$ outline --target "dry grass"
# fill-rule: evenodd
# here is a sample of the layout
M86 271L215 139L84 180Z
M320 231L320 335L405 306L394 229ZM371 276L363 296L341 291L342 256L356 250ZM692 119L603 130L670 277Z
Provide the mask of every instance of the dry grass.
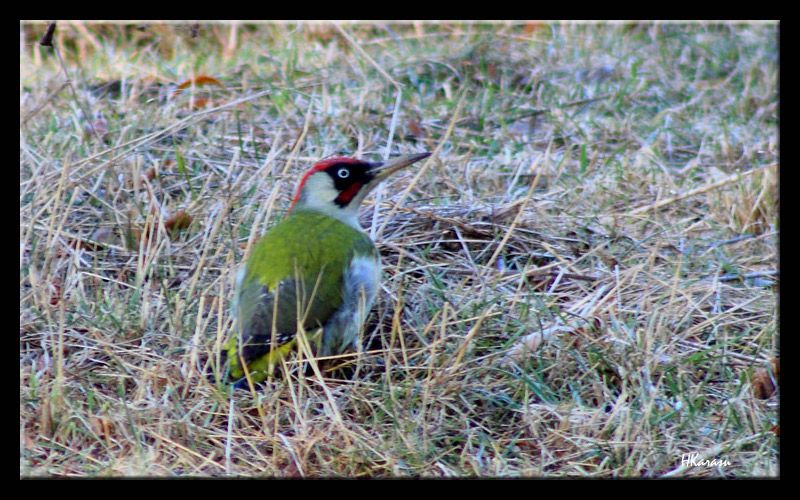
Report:
M777 46L775 25L343 25L200 26L195 38L189 26L99 26L63 23L56 32L55 46L63 56L78 98L64 87L64 74L52 50L36 44L44 25L20 27L20 475L108 476L112 475L421 476L777 476L778 395L768 388L777 374L777 235ZM228 309L234 272L256 238L284 213L298 175L316 159L338 152L370 158L426 150L437 152L424 169L411 169L366 202L362 223L377 239L384 263L383 288L364 335L364 353L342 359L348 369L330 373L299 369L295 360L258 392L230 391L219 379L218 348L234 327ZM731 462L725 467L680 467L687 452ZM191 86L175 96L176 84L199 75L214 76L222 85Z

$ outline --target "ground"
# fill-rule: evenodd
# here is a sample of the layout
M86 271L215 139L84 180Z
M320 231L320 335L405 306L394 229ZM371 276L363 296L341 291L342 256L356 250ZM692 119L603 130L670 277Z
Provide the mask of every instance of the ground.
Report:
M50 47L39 44L46 24L20 24L20 476L543 476L547 477L770 476L778 475L778 60L777 23L629 24L512 23L99 25L59 22ZM432 158L396 177L363 204L361 221L383 254L383 282L358 352L340 357L341 370L324 371L293 355L263 387L232 392L221 378L220 347L235 327L229 308L236 271L257 238L285 213L300 175L318 159L339 153L371 160L420 151L433 151Z

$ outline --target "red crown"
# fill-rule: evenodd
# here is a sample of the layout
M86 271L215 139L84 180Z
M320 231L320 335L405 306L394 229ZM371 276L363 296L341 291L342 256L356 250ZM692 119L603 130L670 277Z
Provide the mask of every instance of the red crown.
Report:
M289 209L290 212L299 200L302 191L309 177L318 172L322 171L335 164L343 163L348 164L357 164L364 163L364 161L348 157L334 156L318 162L304 174L297 188Z

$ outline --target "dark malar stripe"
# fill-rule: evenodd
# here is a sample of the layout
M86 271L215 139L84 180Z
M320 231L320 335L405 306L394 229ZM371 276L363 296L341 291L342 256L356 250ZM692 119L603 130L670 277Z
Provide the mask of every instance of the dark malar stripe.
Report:
M358 182L354 182L339 194L334 201L339 206L343 208L350 204L353 199L358 193L363 185Z

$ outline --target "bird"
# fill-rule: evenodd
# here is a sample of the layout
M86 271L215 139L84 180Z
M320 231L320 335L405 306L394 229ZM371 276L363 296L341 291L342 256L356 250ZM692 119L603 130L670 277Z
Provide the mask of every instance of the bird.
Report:
M352 348L358 350L359 334L376 297L381 273L380 258L375 244L359 224L358 210L365 197L379 184L397 172L430 156L428 152L395 157L385 162L371 162L350 157L336 156L319 161L302 176L286 216L269 230L256 242L250 255L237 273L232 308L236 323L234 332L223 347L223 355L227 359L229 380L245 388L248 374L252 383L259 383L267 378L281 358L295 348L298 342L298 326L302 326L317 356L322 357L340 354Z

